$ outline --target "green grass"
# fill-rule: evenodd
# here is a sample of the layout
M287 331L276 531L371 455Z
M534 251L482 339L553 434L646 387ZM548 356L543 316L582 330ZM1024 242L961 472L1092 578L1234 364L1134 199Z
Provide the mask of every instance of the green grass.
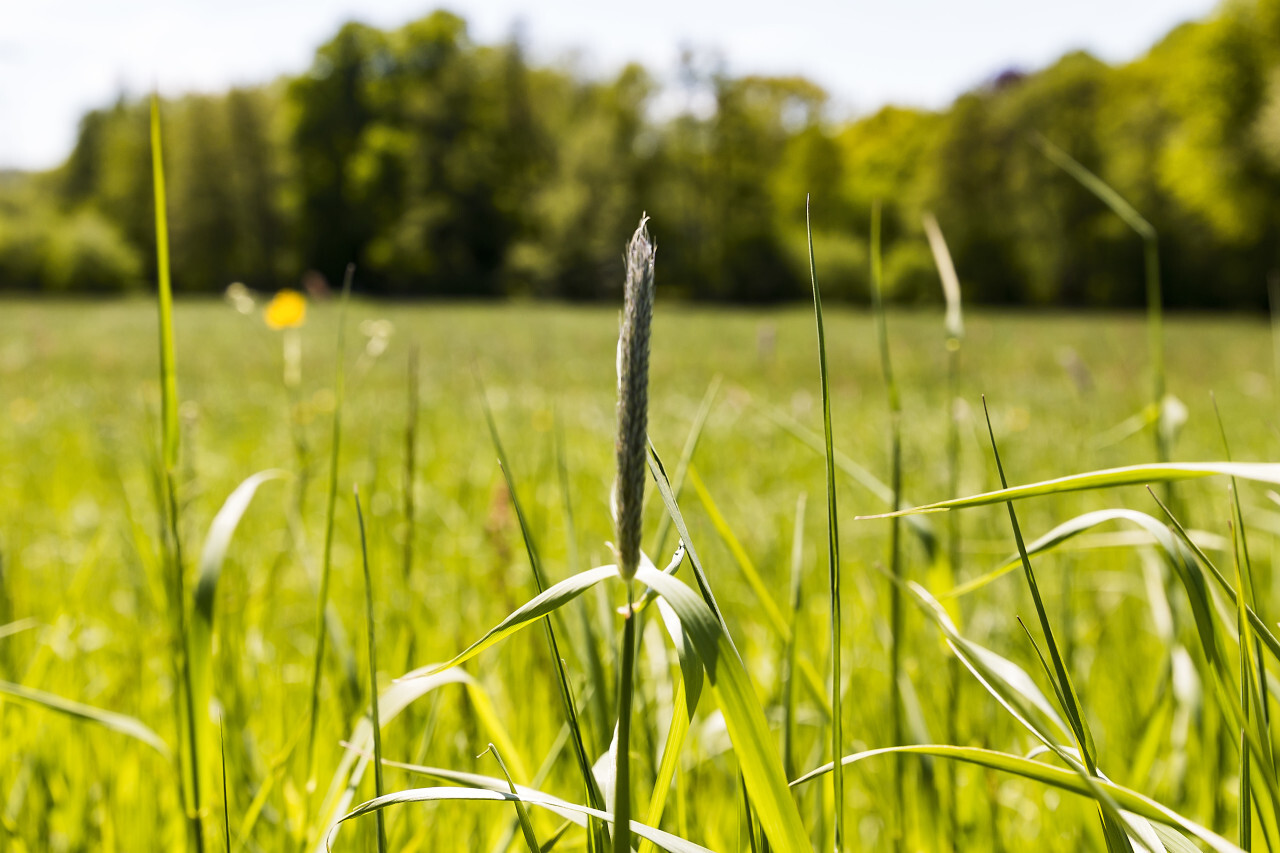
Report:
M160 519L159 550L170 587L168 603L173 625L170 646L178 685L172 692L174 714L184 732L175 739L183 745L178 765L183 782L189 847L199 853L204 851L204 807L201 795L200 756L202 741L198 724L191 661L191 640L187 626L186 564L183 556L181 522L176 480L180 454L179 404L175 352L166 191L159 98L153 93L150 104L150 149L152 168L158 283L157 289L161 425L160 434L161 455L153 470Z
M552 619L558 649L524 631L440 675L392 684L387 678L448 660L546 587L610 560L617 310L542 306L387 305L350 303L339 488L360 484L376 630L386 796L406 803L383 811L388 849L517 849L558 838L556 849L586 849L585 827L610 818L557 805L591 806L564 709L573 706L584 754L597 760L615 723L619 582L605 574ZM956 778L949 847L992 850L992 799L1003 849L1103 849L1096 791L1152 822L1177 811L1184 830L1238 839L1239 749L1249 752L1254 850L1274 835L1274 776L1258 667L1276 684L1274 567L1280 507L1239 467L1238 517L1224 476L1181 483L1175 531L1144 484L1163 476L1150 468L1109 489L1025 497L1014 503L1043 607L1038 609L1022 573L993 574L949 610L958 636L1021 669L1056 716L1069 719L1018 621L1049 620L1106 780L1087 780L1057 759L1022 759L1040 741L969 674L954 705L945 632L911 593L901 663L931 745L903 748L907 768L950 761ZM11 850L181 848L188 828L174 763L186 723L173 712L181 675L171 660L170 568L162 561L152 472L162 409L153 302L0 304L0 600L13 631L1 630L0 720L0 847ZM630 760L633 831L662 848L675 832L710 850L735 850L747 836L740 773L774 850L797 849L796 820L816 849L829 849L834 825L830 786L813 782L780 794L783 745L798 774L831 761L831 723L802 672L831 673L824 455L778 422L783 416L824 443L812 310L716 312L659 303L654 325L649 430L655 448L672 464L703 417L679 510L703 576L686 562L660 589L699 633L692 648L673 648L654 608L637 631ZM361 660L352 696L342 655L326 655L317 703L313 798L305 769L317 626L317 564L299 550L292 512L318 547L325 529L327 477L310 478L302 504L274 470L298 471L278 333L220 303L179 302L172 308L182 456L173 471L180 541L205 546L189 606L196 697L196 724L209 751L224 720L225 758L203 752L204 790L226 792L232 849L295 850L375 794L368 687L378 681ZM1095 441L1150 397L1143 318L966 313L959 451L950 450L948 361L940 309L889 313L901 409L903 491L916 504L999 489L976 394L987 391L1002 460L1014 485L1154 461L1150 440ZM828 306L825 322L842 586L843 716L845 850L891 845L895 758L870 752L894 742L886 521L853 521L891 509L842 459L891 482L890 426L873 317ZM1175 461L1224 459L1209 391L1215 391L1237 463L1267 462L1273 447L1271 337L1263 319L1195 319L1166 317L1167 373L1191 411ZM321 472L331 449L338 305L313 305L305 327L296 420ZM362 639L368 621L356 507L335 503L329 603L346 634ZM1021 563L1001 495L963 511L960 584ZM902 573L951 607L915 526L903 526ZM906 849L944 849L920 784L907 787ZM482 375L520 500L519 518L487 428L473 372ZM407 465L405 363L418 348L416 459ZM674 545L658 488L645 511L645 547L668 538L659 568ZM363 818L334 834L334 850L376 848L377 824ZM384 317L396 324L388 351L368 359L361 323ZM697 687L682 675L689 656L741 661ZM203 804L205 842L225 846L217 793ZM477 794L419 786L470 784L484 776L488 802L444 801ZM1169 572L1172 629L1159 617L1160 572ZM1068 351L1093 374L1089 391L1062 364ZM1175 649L1200 677L1173 682ZM404 764L454 776L427 782ZM1249 552L1231 544L1243 521ZM771 352L758 346L763 328L777 340ZM701 698L687 727L687 691ZM408 553L404 515L416 517Z

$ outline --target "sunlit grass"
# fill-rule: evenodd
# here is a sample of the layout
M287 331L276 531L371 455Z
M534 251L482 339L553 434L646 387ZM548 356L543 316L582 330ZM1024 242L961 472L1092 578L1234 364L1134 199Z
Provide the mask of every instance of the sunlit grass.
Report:
M932 513L906 516L901 587L886 559L886 522L851 520L893 509L892 460L874 317L824 311L828 395L815 375L813 313L718 314L660 308L654 329L649 435L676 477L654 458L643 535L661 569L680 538L688 547L673 578L643 567L635 589L657 591L635 632L630 767L633 833L661 849L828 848L842 812L845 850L891 845L891 764L873 760L894 738L888 590L900 589L909 614L900 664L931 742L893 752L905 761L955 762L954 813L941 835L922 786L906 786L904 843L913 849L993 848L1071 850L1104 846L1104 818L1136 813L1135 850L1161 820L1219 850L1238 837L1238 748L1249 754L1254 850L1274 837L1273 780L1261 671L1274 684L1279 647L1268 601L1276 510L1266 493L1280 478L1265 462L1271 436L1257 400L1270 401L1268 332L1261 323L1170 319L1170 371L1185 389L1216 388L1238 463L1151 465L1140 441L1100 448L1088 440L1122 418L1143 395L1143 353L1132 353L1133 319L966 316L965 386L993 391L992 429L1014 482L1044 484L1001 492L989 449L961 408L949 426L948 350L939 345L942 310L891 313L904 468L916 501L962 497L965 537L927 545L948 520ZM326 654L316 682L317 576L295 537L293 484L270 482L294 464L293 425L282 415L278 333L222 304L178 303L172 313L185 457L175 481L184 541L205 542L187 613L197 723L210 750L225 719L225 760L207 749L203 780L226 799L205 798L203 840L237 849L374 849L378 832L373 817L334 827L344 814L380 813L389 850L600 845L614 811L600 760L622 708L612 690L627 662L611 647L625 595L611 563L616 311L537 307L385 306L353 300L342 367L360 373L339 402L333 386L338 306L311 305L302 337L297 428L326 456L336 414L342 417L341 489L359 483L369 574L365 579L355 503L334 503L329 598L335 623L372 641L350 697L344 658ZM15 759L0 768L3 840L35 850L53 829L87 847L129 850L136 815L158 845L182 846L186 817L179 788L144 784L172 767L164 753L187 725L171 712L175 678L163 653L168 627L144 437L134 431L160 399L144 305L12 305L0 317L0 370L11 395L0 410L0 496L13 510L0 525L5 594L13 619L36 619L0 637L0 673L9 685L0 722ZM1225 754L1194 728L1179 742L1175 649L1186 649L1200 708L1216 708ZM1077 664L1036 633L1050 676L1016 620L1055 622L1070 570ZM1183 435L1180 459L1225 458L1206 394ZM1175 578L1176 647L1152 615L1147 552ZM1077 395L1057 356L1071 347L1093 372L1095 395L1079 417L1062 417ZM785 783L829 761L838 719L844 812L824 786ZM396 328L386 353L356 361L361 321L388 316ZM1142 486L1180 478L1186 526L1173 526ZM839 667L828 635L831 578L843 580ZM329 517L323 477L302 528L322 533ZM811 496L825 484L845 517L837 535ZM935 560L951 558L959 587L929 589ZM509 627L445 671L437 667L510 618ZM958 705L945 674L950 659L968 668ZM947 593L964 600L966 621L947 624ZM422 366L405 394L405 358L416 345ZM1064 751L1027 758L1039 732ZM1092 736L1072 767L1076 717ZM1221 762L1227 790L1209 791L1208 764ZM1007 501L1015 500L1025 559L1011 534ZM519 630L542 617L552 644ZM301 772L312 724L316 730L312 773ZM756 346L763 325L778 341L770 354ZM1238 513L1219 473L1237 476ZM369 763L385 756L381 799ZM949 721L974 742L946 743ZM438 671L390 684L387 674ZM485 429L485 398L500 449ZM830 402L830 452L821 405Z

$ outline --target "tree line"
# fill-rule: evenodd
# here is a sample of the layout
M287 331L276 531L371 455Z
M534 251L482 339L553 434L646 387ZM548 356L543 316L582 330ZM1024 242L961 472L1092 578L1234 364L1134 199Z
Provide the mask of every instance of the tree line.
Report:
M266 291L319 274L334 282L353 260L364 291L395 296L600 298L617 294L622 278L621 245L643 209L652 216L664 292L705 300L769 302L805 297L809 289L804 206L812 193L814 240L825 292L836 298L865 299L869 279L868 232L873 203L883 207L886 286L895 301L938 300L937 278L920 222L927 210L941 222L970 303L1129 307L1143 302L1142 245L1118 218L1031 143L1040 133L1102 177L1151 221L1159 234L1165 300L1172 306L1264 309L1280 253L1280 0L1242 0L1174 30L1137 61L1115 66L1074 52L1034 74L1007 70L938 111L891 107L855 120L834 120L825 90L803 77L730 76L708 55L686 54L675 85L662 90L649 70L633 64L602 80L572 66L532 64L519 42L477 44L462 18L440 11L391 31L350 22L318 49L307 72L255 87L169 99L162 103L175 287L188 292L219 292L235 280ZM40 174L0 174L0 291L128 291L154 280L150 153L145 99L122 98L83 117L73 151L62 166Z

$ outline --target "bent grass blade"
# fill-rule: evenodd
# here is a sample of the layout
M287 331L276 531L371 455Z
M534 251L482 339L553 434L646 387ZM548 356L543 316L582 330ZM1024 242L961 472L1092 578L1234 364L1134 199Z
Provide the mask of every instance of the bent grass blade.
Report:
M783 853L810 850L807 834L787 787L785 774L762 708L740 658L726 631L707 603L680 580L644 564L637 570L636 581L655 588L671 607L702 662L706 677L723 715L749 795L773 848ZM617 567L610 565L582 572L551 587L516 610L463 652L444 664L415 671L401 678L401 683L412 684L415 678L431 677L457 666L503 639L545 617L606 578L619 577Z
M855 517L855 520L868 520L975 507L1069 492L1195 479L1219 475L1274 485L1280 484L1280 463L1249 463L1205 462L1201 463L1156 463L1097 470L960 498L945 500L893 512Z
M477 802L520 803L537 806L569 819L575 814L613 823L613 814L525 790L520 795L483 788L439 787L412 789L387 795L364 803L342 817L329 835L328 842L330 847L341 823L395 805L419 802L462 801ZM636 821L630 821L632 834L648 840L669 853L713 853L706 848Z
M25 703L43 708L126 735L151 747L167 759L171 757L171 753L165 741L149 727L134 717L102 709L29 687L0 680L0 693Z
M1089 798L1095 798L1089 786L1077 773L1020 756L980 748L943 745L911 745L871 750L846 756L840 761L844 767L877 756L896 754L916 754L965 762L1007 773ZM1106 793L1123 809L1148 820L1171 826L1201 841L1218 853L1243 853L1241 848L1219 835L1138 792L1100 778L1094 780L1097 787ZM797 786L832 771L832 764L826 764L806 774L791 784Z

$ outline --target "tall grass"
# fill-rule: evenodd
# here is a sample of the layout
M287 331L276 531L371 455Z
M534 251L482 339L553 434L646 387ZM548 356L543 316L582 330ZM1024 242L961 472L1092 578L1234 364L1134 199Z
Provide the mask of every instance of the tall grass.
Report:
M407 406L408 412L405 430L405 445L402 496L402 505L404 529L403 537L402 568L403 579L407 583L412 573L414 561L415 527L416 519L415 480L417 469L417 454L420 400L420 355L418 347L414 344L409 351L407 377Z
M947 495L960 497L961 446L960 441L960 402L959 389L961 348L964 332L960 282L943 233L935 217L926 211L921 220L938 273L945 302L946 406ZM962 570L961 560L962 536L958 516L949 513L946 520L946 576L943 582L946 588L953 588ZM959 662L954 656L948 659L948 691L951 698L947 715L947 736L949 743L958 741L962 686ZM955 767L949 763L946 767L947 791L945 830L947 837L955 840L958 826Z
M353 492L359 532L365 594L365 624L367 643L370 687L370 720L372 729L375 797L381 797L385 789L383 778L383 757L380 714L379 709L377 675L378 671L377 656L376 626L373 601L374 597L372 577L370 571L364 518L357 488ZM385 816L380 810L376 815L377 833L377 848L380 853L386 853L387 847Z
M179 451L178 405L174 335L172 286L170 277L168 227L159 98L154 94L151 99L150 128L157 254L160 356L162 468L161 472L163 532L161 538L165 563L171 583L170 607L174 625L172 645L180 689L174 692L175 715L180 722L179 729L185 731L186 785L189 793L188 814L190 843L196 851L204 851L203 808L200 786L199 746L187 624L185 570L182 549L176 479Z
M1042 135L1034 134L1031 140L1051 161L1092 193L1117 215L1143 241L1144 273L1151 389L1150 418L1158 461L1165 462L1171 459L1172 426L1166 406L1167 386L1164 349L1163 314L1163 301L1159 265L1159 249L1157 231L1136 209L1108 184Z
M1263 489L1280 484L1280 465L1232 461L1223 426L1223 462L1159 463L1066 473L1045 428L987 417L997 491L966 495L960 479L958 282L936 224L926 226L946 293L947 423L914 403L906 377L937 374L937 319L894 318L894 335L935 345L889 349L877 210L872 238L876 341L845 336L855 322L822 306L811 224L807 221L818 357L823 436L804 428L810 399L797 393L784 408L748 402L790 370L727 380L723 404L709 417L721 385L672 366L673 347L714 346L735 339L716 324L698 338L683 311L662 315L664 338L651 331L654 260L644 221L632 240L621 331L613 419L591 404L546 416L527 386L534 348L508 357L487 313L474 322L494 340L484 371L504 384L479 398L498 460L432 431L432 453L418 457L420 390L469 436L476 426L451 375L457 330L417 366L389 381L371 368L346 399L343 375L347 296L331 317L337 351L332 399L299 392L298 427L330 433L324 548L316 597L270 587L299 580L253 570L301 546L277 517L246 513L257 489L282 473L268 470L242 480L212 518L193 591L187 591L180 536L221 488L231 451L211 440L206 471L178 435L171 283L161 274L161 439L155 478L161 513L157 572L111 575L103 544L85 551L62 593L89 613L72 627L0 625L0 641L28 653L26 666L0 685L0 725L16 759L1 766L0 846L43 819L75 849L126 849L115 812L153 817L158 829L135 844L165 847L183 834L200 850L217 803L201 794L222 781L223 844L229 849L354 848L345 823L373 813L363 838L376 849L505 848L699 852L733 847L785 853L898 847L1237 851L1280 843L1280 802L1269 705L1280 643L1266 608L1264 538L1275 521ZM120 689L107 677L83 679L84 704L47 688L50 674L111 659L127 625L139 635L129 672L148 672L146 606L156 601L173 676ZM1207 531L1123 505L1127 486L1229 478L1226 521ZM851 448L881 437L856 419L877 355L890 406L892 471L884 484L835 447L836 413L850 412ZM327 654L338 647L339 616L364 622L368 679L337 713L325 713ZM804 483L818 462L780 437L779 427L821 451L827 493L825 575L809 561ZM1071 666L1054 619L1053 572L1074 574L1069 592L1092 632L1092 666ZM1157 592L1131 574L1136 549L1161 561L1189 618L1151 631L1143 620ZM991 775L994 793L954 776L944 819L928 815L929 785L908 796L913 761ZM851 484L889 510L889 541L875 524L838 525L838 484ZM902 444L912 429L929 455L918 489L945 492L944 500L911 507L903 496ZM966 386L1006 343L981 316L966 348ZM338 485L360 479L354 514L362 572L334 571L354 558L335 499ZM681 415L703 394L671 478L656 449L671 438L670 398ZM530 315L562 327L538 336L539 353L590 351L564 314ZM886 545L890 623L864 617L882 607L880 576L863 570L842 579L841 553L873 566ZM128 794L149 778L135 751L177 766L177 785L154 785L153 805ZM531 456L519 479L498 433L499 401L529 422L506 438ZM806 340L793 361L810 374L814 328L783 314L781 340ZM403 472L381 463L379 435L403 423ZM399 603L379 618L380 567L400 568ZM1175 718L1190 707L1217 728L1178 744ZM935 636L946 644L958 690L919 651ZM828 368L835 340L861 371L852 382ZM157 242L164 245L163 175L156 114ZM1058 497L1086 491L1089 511L1060 520ZM1008 806L1005 830L982 836L976 815ZM892 761L893 789L860 769L882 756ZM30 708L52 711L49 736L17 715ZM1164 751L1188 770L1172 785L1161 772ZM233 732L213 753L212 712ZM915 737L945 717L946 744ZM1222 418L1232 432L1258 437L1246 417ZM526 645L517 635L540 622L545 644ZM972 510L973 535L962 537L954 513ZM125 588L105 606L92 606L109 582ZM86 724L84 736L58 738L65 720ZM1026 483L1010 486L1004 460L1023 470ZM579 530L614 541L580 548ZM170 707L173 729L145 722ZM406 674L379 690L379 670ZM890 670L890 692L866 690ZM466 475L465 485L448 491L443 478ZM405 541L378 533L404 523ZM431 819L391 812L430 807ZM881 632L887 659L869 654ZM20 610L47 592L19 594ZM646 476L658 498L645 510ZM978 509L1003 506L1004 522ZM686 480L697 502L681 506ZM831 787L806 785L830 772Z
M897 507L902 504L902 439L901 432L902 410L900 394L894 376L884 301L883 263L881 249L881 206L877 200L872 206L870 247L872 308L876 321L880 360L889 411L890 475L892 506ZM902 660L902 647L905 637L903 622L904 616L900 584L903 575L900 519L896 517L891 518L888 551L889 572L894 581L890 586L890 641L889 684L891 700L891 728L892 746L905 743ZM896 795L895 849L902 850L906 841L906 788L903 759L899 757L894 760L894 784Z
M323 669L329 625L328 613L334 525L341 445L343 400L345 389L345 315L354 276L354 264L347 266L342 289L342 307L338 323L334 381L334 401L330 435L329 473L327 490L323 549L316 615L316 637L311 678L304 780L308 799L315 788L315 745L319 722Z
M549 654L557 677L558 694L576 758L584 795L591 808L603 811L606 805L599 782L595 776L577 706L555 628L549 618L543 625ZM535 586L540 596L546 594L548 585L532 530L525 514L516 484L486 396L481 395L485 416L509 497L515 512ZM602 850L606 841L604 827L592 817L588 816L587 823L590 833L590 848ZM593 647L588 654L596 652Z
M826 466L828 555L828 590L830 605L831 679L831 723L830 746L833 762L838 762L843 752L843 738L842 669L841 665L842 633L839 534L831 412L830 382L828 373L826 341L821 298L816 272L809 202L806 198L806 226L818 345L820 386L822 395ZM833 775L833 805L834 848L837 853L845 848L847 837L845 827L843 766L837 764Z

